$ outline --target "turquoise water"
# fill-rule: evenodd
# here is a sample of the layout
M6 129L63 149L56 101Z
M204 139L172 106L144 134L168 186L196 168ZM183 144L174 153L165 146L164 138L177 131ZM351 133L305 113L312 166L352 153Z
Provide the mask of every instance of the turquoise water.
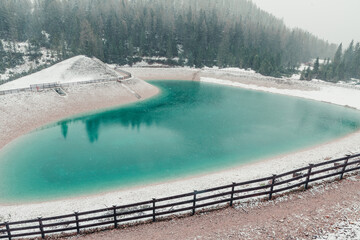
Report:
M357 130L360 126L360 112L351 109L323 103L284 96L196 82L178 81L155 81L151 83L162 89L162 93L149 100L83 116L79 116L46 126L22 137L5 147L0 153L0 202L20 202L44 200L95 193L137 185L148 184L160 181L229 168L263 158L292 151L330 140Z

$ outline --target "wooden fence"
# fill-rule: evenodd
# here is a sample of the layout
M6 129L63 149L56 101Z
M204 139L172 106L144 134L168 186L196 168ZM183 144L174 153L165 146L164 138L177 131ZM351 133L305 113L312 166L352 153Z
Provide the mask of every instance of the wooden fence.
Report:
M236 202L239 204L241 200L250 199L259 199L263 198L272 199L274 195L300 189L307 189L310 183L327 180L342 179L346 173L352 172L360 170L360 154L356 154L337 159L315 164L311 164L305 167L277 175L239 183L234 182L228 185L167 197L131 204L100 209L91 211L79 212L59 216L12 222L5 222L0 225L0 239L10 239L25 237L39 237L44 238L52 234L64 234L69 233L78 234L86 230L93 230L100 227L108 228L117 227L124 224L158 220L179 215L189 214L193 215L198 211L205 211L213 208L217 208L232 205Z
M0 91L0 95L4 95L8 94L24 92L33 92L60 87L68 87L72 85L86 84L95 83L107 82L114 81L120 81L128 79L132 77L131 73L121 70L117 70L126 74L126 76L121 76L114 78L97 79L93 80L76 82L64 83L60 83L62 84L55 82L51 83L35 84L29 86L31 87L25 88L21 88L8 90Z

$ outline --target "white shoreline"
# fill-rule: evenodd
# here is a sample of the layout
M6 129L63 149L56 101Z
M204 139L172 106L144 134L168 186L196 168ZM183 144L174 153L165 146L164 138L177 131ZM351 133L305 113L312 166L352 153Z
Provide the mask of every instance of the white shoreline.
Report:
M113 205L120 205L167 196L184 193L216 186L268 176L305 166L310 163L314 163L322 161L328 157L341 157L350 152L360 152L360 131L358 131L345 137L331 141L327 143L280 156L275 157L237 167L229 170L177 180L173 180L167 182L137 187L116 191L101 194L37 203L20 204L10 205L0 205L0 215L6 218L11 214L11 220L22 220L41 216L45 217L70 213L77 211L83 211L112 206ZM231 75L231 80L225 80L228 75L221 73L189 69L188 75L197 80L269 92L333 103L338 105L349 106L360 110L360 91L355 89L344 88L334 85L316 83L312 83L312 89L307 89L303 90L302 82L297 86L278 87L275 83L271 86L263 86L254 79L254 84L250 83L244 83L240 81L233 81L238 77ZM155 69L136 69L134 76L141 77L151 70L152 73L151 78L156 79ZM175 76L178 71L186 72L186 69L167 69L161 71L167 73L166 77L168 80L171 75ZM210 74L223 79L209 78ZM200 76L202 71L205 77ZM182 79L187 79L184 74ZM200 72L199 76L194 75Z
M255 85L251 84L245 84L229 80L225 80L213 78L205 78L201 77L200 80L202 82L212 83L229 86L238 87L246 89L261 91L285 95L324 102L354 108L360 110L360 101L359 97L360 91L345 88L341 88L338 86L321 86L319 90L307 91L300 90L296 89L280 89L273 87L269 88Z

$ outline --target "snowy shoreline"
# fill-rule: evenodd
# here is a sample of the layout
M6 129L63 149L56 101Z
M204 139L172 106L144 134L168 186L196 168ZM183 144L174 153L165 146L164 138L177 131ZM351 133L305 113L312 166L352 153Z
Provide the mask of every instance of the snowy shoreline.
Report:
M356 143L360 142L360 130L342 138L333 140L329 142L291 153L285 154L223 171L157 183L93 195L76 197L45 202L4 205L0 205L0 216L8 220L20 220L41 216L45 217L100 208L105 206L120 205L161 197L193 191L195 189L201 190L206 188L268 176L305 166L309 163L314 163L322 161L326 158L330 157L334 158L343 156L348 153L360 152L360 146ZM360 110L360 91L356 89L346 88L332 84L328 84L269 78L253 73L244 71L226 70L175 68L158 69L150 68L127 68L123 69L130 72L136 77L144 80L155 79L170 79L195 80L275 93L327 102L350 107ZM82 104L72 112L66 111L54 116L48 116L39 122L43 124L63 118L71 114L98 109L102 107L115 105L106 103L111 98L103 99L103 106L90 106L86 109L81 109L86 105ZM55 98L47 92L36 95L23 94L19 101L27 101L31 98L30 105L50 97ZM9 96L0 97L0 101L6 103L7 111L0 115L14 118L20 115L13 114L11 110L20 103L8 100ZM106 95L107 91L113 91L114 83L109 83L108 85L80 87L87 91L92 88L97 88L102 90L92 92L94 100L98 94ZM15 129L17 125L11 123L3 117L2 123L0 116L1 129L5 134L1 138L8 138L5 144L11 141L4 130L8 127ZM148 97L153 95L157 92L149 86L142 84L147 87L143 91ZM40 121L35 121L38 117L39 112L30 112L26 113L31 115L32 125ZM77 102L81 102L81 98L75 98L72 103L73 107ZM78 89L73 93L83 92ZM63 107L68 102L64 100ZM132 96L131 101L135 100ZM50 105L54 102L50 101Z

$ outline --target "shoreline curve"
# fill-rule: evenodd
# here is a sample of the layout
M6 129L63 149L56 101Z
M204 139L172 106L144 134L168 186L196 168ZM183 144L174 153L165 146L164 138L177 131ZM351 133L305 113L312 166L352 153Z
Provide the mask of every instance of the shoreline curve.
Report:
M43 202L0 205L1 215L6 216L11 213L11 220L16 220L41 216L52 216L77 211L101 208L115 204L119 205L159 197L193 191L193 189L202 189L219 185L228 184L234 181L248 180L282 172L304 166L305 164L319 162L328 157L340 157L349 152L360 152L360 147L355 143L360 141L360 130L340 138L318 145L250 163L232 169L193 176L142 186L85 196L76 197ZM135 69L128 69L138 78L147 80L154 79L170 79L206 81L221 84L221 80L231 81L227 84L240 85L235 87L245 87L265 88L253 90L266 90L270 92L295 96L322 101L336 92L341 95L348 94L348 96L359 95L359 89L351 89L333 84L295 82L290 85L285 79L283 83L275 79L267 80L253 78L249 84L249 79L241 74L238 77L236 72L230 74L221 70L175 69L164 69L157 71L157 69ZM74 113L66 108L58 114L49 113L48 123L42 117L40 121L31 121L33 129L43 125L73 115L115 106L136 101L124 91L122 97L110 100L109 95L113 96L120 93L109 94L110 89L114 87L111 83L107 83L90 87L98 90L93 93L94 100L98 99L97 94L107 97L101 105L89 104L93 109L85 108L81 103L77 111L84 110ZM331 99L332 103L345 106L346 105L360 110L360 95L357 99L359 104L352 104L352 97L336 102L338 99ZM159 92L146 84L141 95L147 98L155 95ZM82 95L88 93L90 86L83 86L69 91ZM55 99L52 91L41 93L37 100L45 98ZM25 95L20 100L31 100L31 96ZM0 151L5 143L0 139ZM23 127L20 136L29 128ZM44 106L40 108L40 113L47 109ZM76 103L80 98L74 100L71 104ZM36 115L29 119L36 119ZM8 113L7 109L3 110L3 112ZM12 127L17 126L13 123Z

